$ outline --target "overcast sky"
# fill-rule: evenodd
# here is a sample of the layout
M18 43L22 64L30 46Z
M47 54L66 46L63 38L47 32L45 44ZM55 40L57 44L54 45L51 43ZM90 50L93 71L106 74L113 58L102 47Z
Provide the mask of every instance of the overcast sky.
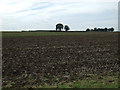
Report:
M66 24L70 26L71 30L85 30L86 28L103 27L113 27L116 29L118 29L118 1L120 0L0 0L0 29L3 30L22 30L27 29L25 30L32 29L55 29L55 25L60 22L66 25Z

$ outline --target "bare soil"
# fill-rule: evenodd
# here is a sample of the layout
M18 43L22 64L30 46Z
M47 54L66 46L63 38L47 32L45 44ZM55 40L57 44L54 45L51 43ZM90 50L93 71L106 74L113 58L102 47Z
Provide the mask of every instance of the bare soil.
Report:
M3 44L2 51L3 49L2 64L3 68L2 66L3 72L2 70L3 87L23 87L26 85L40 85L44 84L55 85L59 83L64 83L73 81L78 79L81 80L94 74L100 75L102 76L112 74L117 74L119 70L118 61L118 39L117 34L113 33L114 34L108 34L104 33L104 34L87 35L75 36L74 35L68 36L40 36L14 37L3 37L3 41L2 46Z

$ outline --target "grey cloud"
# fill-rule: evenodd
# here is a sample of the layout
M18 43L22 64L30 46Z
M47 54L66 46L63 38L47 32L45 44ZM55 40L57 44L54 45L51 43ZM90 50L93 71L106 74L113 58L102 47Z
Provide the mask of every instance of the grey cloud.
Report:
M4 22L1 24L3 25L2 28L5 29L27 29L31 28L48 29L54 29L54 25L58 22L61 22L65 24L69 24L70 25L72 29L85 29L88 27L93 27L98 26L96 27L106 26L110 27L111 26L117 28L117 3L112 0L111 1L103 2L103 0L98 2L98 1L90 2L89 0L89 2L86 0L85 1L81 0L63 0L65 1L56 0L52 1L48 0L44 1L45 0L39 1L41 0L34 1L36 0L30 0L31 1L27 8L26 7L18 10L13 13L9 14L6 16L4 16ZM26 0L28 1L24 4L28 4L26 3L29 2L29 0Z

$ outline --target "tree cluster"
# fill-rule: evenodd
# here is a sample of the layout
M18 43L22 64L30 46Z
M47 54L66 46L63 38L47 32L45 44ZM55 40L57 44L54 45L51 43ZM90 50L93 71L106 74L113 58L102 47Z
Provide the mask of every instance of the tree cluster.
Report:
M91 29L87 28L86 31L87 32L91 31L102 32L113 32L114 30L113 26L112 28L97 28Z
M56 31L62 31L62 29L66 29L64 30L66 31L70 30L69 26L67 25L64 26L63 24L59 23L56 25Z

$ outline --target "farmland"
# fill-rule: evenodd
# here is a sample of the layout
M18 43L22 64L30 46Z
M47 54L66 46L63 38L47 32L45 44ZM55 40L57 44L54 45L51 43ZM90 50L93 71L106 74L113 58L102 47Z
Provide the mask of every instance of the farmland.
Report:
M26 88L57 88L55 87L62 88L99 88L103 87L108 88L117 88L119 83L118 82L118 74L119 70L118 59L118 33L106 32L18 32L16 33L3 33L2 36L2 51L3 54L2 59L2 71L3 77L2 75L3 83L3 88L10 88L8 87L17 88L21 88L19 87Z

